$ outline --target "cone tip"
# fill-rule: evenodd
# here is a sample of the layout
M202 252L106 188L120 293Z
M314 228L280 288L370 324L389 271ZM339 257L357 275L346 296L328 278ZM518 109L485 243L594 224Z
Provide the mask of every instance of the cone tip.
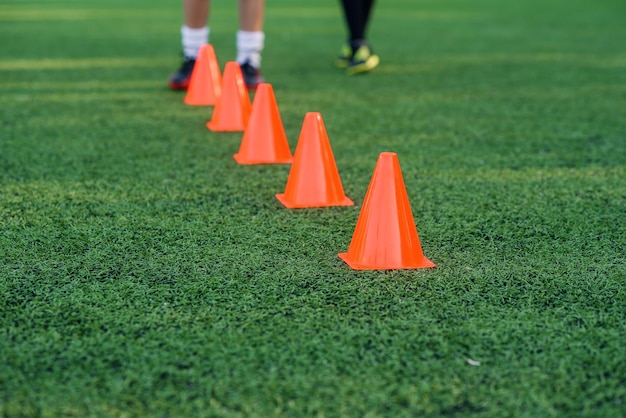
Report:
M241 73L241 68L238 62L236 61L230 61L226 63L224 69L224 73L228 72L232 72L235 71Z
M322 127L325 132L324 120L323 122L323 120L320 112L307 112L305 115L302 126L303 130L307 125L311 128L318 127Z
M269 83L265 83L265 82L257 85L255 93L255 97L263 96L268 97L273 97L274 95L274 91L272 85Z

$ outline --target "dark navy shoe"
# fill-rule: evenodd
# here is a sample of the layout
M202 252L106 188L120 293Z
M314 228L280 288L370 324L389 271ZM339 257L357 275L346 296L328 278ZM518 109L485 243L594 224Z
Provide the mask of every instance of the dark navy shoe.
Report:
M187 90L192 72L196 61L194 58L185 57L185 58L181 66L175 73L170 76L169 81L169 85L170 89L175 90Z
M259 84L264 82L264 79L259 69L254 67L247 61L240 65L245 84L248 90L255 90Z

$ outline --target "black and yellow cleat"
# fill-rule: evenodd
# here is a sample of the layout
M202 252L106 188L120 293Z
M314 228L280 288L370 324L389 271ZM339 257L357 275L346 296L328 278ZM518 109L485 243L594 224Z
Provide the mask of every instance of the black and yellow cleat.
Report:
M371 48L367 45L361 45L354 53L351 58L346 69L347 75L352 75L369 72L379 65L380 60L378 56L372 52Z
M335 62L335 65L339 68L345 69L349 66L352 56L352 49L348 44L344 44L341 49L340 53L337 58Z

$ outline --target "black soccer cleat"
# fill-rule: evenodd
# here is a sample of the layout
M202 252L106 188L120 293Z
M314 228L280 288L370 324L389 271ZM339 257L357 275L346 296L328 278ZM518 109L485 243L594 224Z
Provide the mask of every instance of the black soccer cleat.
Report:
M380 60L378 56L374 54L369 45L365 44L358 47L353 53L349 63L348 63L346 71L348 75L352 75L369 72L378 66Z
M180 68L174 73L170 76L169 81L169 85L170 89L175 90L187 90L192 72L196 61L195 58L190 58L186 57L182 63Z
M258 85L264 82L264 79L259 69L254 67L247 61L240 65L241 71L244 79L244 83L245 83L248 90L256 90Z

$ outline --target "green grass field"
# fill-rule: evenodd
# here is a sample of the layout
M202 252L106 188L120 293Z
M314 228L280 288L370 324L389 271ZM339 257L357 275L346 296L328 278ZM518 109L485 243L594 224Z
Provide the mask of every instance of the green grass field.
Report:
M212 109L183 106L183 94L167 90L166 79L179 64L180 3L163 0L2 0L0 4L0 413L4 417L204 417L343 416L620 417L626 412L626 9L625 1L382 0L378 2L369 36L382 61L375 73L350 79L332 65L345 36L338 1L268 0L263 70L274 89L292 151L306 111L323 115L345 191L357 206L288 211L273 196L284 191L289 166L238 166L232 158L241 141L241 133L212 133L204 127ZM424 254L438 265L435 269L353 272L336 255L347 250L376 160L381 151L397 152ZM221 65L235 57L236 3L214 2L211 39Z

